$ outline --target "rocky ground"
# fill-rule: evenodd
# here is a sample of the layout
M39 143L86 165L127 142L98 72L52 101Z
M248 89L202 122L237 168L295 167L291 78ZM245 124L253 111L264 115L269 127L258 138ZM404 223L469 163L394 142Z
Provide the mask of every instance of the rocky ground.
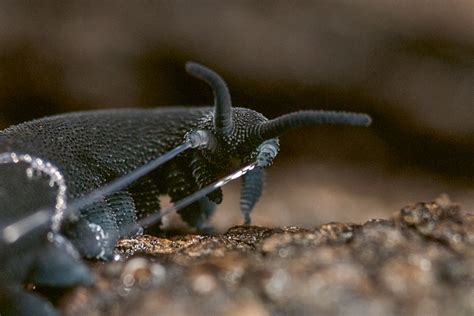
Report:
M98 279L94 286L74 289L60 301L62 312L67 315L308 315L320 314L383 315L413 314L420 315L472 315L474 311L474 216L445 200L429 203L420 203L406 207L388 219L373 219L362 224L342 223L329 223L310 229L294 227L269 228L236 226L224 233L212 236L190 234L166 238L147 236L119 241L117 261L105 264L94 264Z

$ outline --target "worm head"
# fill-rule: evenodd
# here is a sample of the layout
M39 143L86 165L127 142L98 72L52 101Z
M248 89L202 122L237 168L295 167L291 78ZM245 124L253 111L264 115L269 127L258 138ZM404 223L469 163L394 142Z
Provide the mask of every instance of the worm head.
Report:
M244 224L251 224L250 212L261 195L264 179L263 167L270 166L279 150L278 136L290 130L309 125L328 124L344 124L366 126L370 124L371 120L369 116L365 114L341 112L319 111L301 111L291 113L269 120L256 111L244 108L232 107L229 91L223 79L215 72L201 65L194 63L186 63L186 69L189 74L207 82L213 89L215 101L214 110L202 119L198 126L201 132L207 135L208 141L202 150L207 152L200 154L196 154L191 164L196 182L200 187L211 182L215 175L229 168L236 159L238 164L256 162L258 167L244 175L241 192L241 210L244 216ZM208 195L209 199L217 203L222 200L222 193L218 190Z
M263 143L269 143L264 140L252 135L252 129L264 122L268 121L263 115L255 111L249 109L236 107L231 110L232 126L228 133L220 133L216 130L214 122L215 118L212 113L202 120L200 128L204 130L210 131L213 138L213 145L204 156L208 158L214 164L230 165L234 164L239 165L243 163L251 163L261 156L261 147ZM278 138L273 138L272 143L274 147L274 153L271 158L262 163L261 168L270 165L278 152Z
M372 122L367 114L342 112L322 111L300 111L291 113L269 120L259 113L250 109L236 107L232 107L229 91L224 81L218 74L204 66L190 62L185 65L188 73L208 83L213 89L215 101L214 111L200 121L199 128L210 132L212 140L207 147L210 152L204 156L215 164L229 163L233 159L237 159L242 162L258 161L259 166L264 167L270 165L278 152L278 136L290 130L309 125L330 124L339 124L367 126Z
M267 140L256 136L255 129L262 124L269 120L261 114L253 110L239 107L232 107L229 91L225 82L218 74L204 66L190 62L185 65L188 73L208 83L213 89L215 101L214 111L209 113L199 122L199 129L209 132L211 140L205 150L204 157L215 166L219 166L225 169L234 164L249 163L259 159L261 168L270 165L278 152L278 140L275 136L271 138L271 147L273 145L270 156L267 149L263 151L267 154L262 154L261 144ZM263 156L267 159L262 160Z

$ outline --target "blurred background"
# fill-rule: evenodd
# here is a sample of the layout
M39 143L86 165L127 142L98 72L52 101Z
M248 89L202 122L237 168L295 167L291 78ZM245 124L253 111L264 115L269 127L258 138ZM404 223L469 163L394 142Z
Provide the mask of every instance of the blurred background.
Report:
M235 105L252 108L270 118L300 109L318 109L368 112L375 122L370 128L328 127L306 128L281 137L281 153L268 173L266 192L254 212L254 223L258 225L300 225L310 227L327 221L348 221L361 222L374 217L386 217L409 203L432 200L444 193L470 211L474 210L474 7L473 1L431 1L391 0L369 1L318 0L289 2L285 1L73 1L0 1L0 128L46 115L70 111L125 107L157 107L171 105L200 105L213 103L211 91L205 84L187 76L184 70L185 61L192 60L206 64L221 74L228 83ZM218 227L225 228L242 222L239 212L239 182L225 188L225 201L214 220Z

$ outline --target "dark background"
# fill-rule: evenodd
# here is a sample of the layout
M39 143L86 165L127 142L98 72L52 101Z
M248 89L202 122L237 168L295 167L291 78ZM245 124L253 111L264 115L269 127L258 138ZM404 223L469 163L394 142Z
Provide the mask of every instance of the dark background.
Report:
M0 6L0 127L47 115L76 110L122 107L148 107L210 104L213 96L205 84L185 75L184 63L189 60L201 62L218 71L227 80L235 105L255 109L270 118L299 109L323 109L367 112L374 118L373 126L367 129L350 127L326 127L308 128L290 133L281 138L282 150L275 164L269 171L267 192L255 211L255 224L296 225L312 226L325 221L363 221L371 217L384 217L408 203L432 200L444 192L471 212L474 206L474 4L470 1L410 1L406 0L360 1L322 1L114 1L78 1L64 3L60 1L1 1ZM226 227L240 222L238 207L238 184L232 184L225 190L225 202L216 219L217 226Z

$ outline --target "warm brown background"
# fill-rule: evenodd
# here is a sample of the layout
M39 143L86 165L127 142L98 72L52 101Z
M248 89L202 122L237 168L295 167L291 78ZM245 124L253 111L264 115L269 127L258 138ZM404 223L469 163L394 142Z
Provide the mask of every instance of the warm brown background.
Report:
M60 1L1 1L0 8L0 127L42 116L66 111L112 107L150 107L181 104L209 104L213 98L207 86L185 75L183 67L187 60L203 62L216 70L228 81L235 105L250 107L271 117L300 109L317 109L363 111L373 115L374 123L370 129L334 127L308 128L282 137L282 152L269 173L267 192L255 211L254 222L258 224L298 225L309 226L328 221L361 221L371 217L384 216L411 202L433 199L443 192L472 212L474 205L474 6L473 1L411 1L407 0L357 1L328 0L324 1L169 1L79 1L64 3ZM239 223L237 183L226 189L225 203L215 220L221 228Z

